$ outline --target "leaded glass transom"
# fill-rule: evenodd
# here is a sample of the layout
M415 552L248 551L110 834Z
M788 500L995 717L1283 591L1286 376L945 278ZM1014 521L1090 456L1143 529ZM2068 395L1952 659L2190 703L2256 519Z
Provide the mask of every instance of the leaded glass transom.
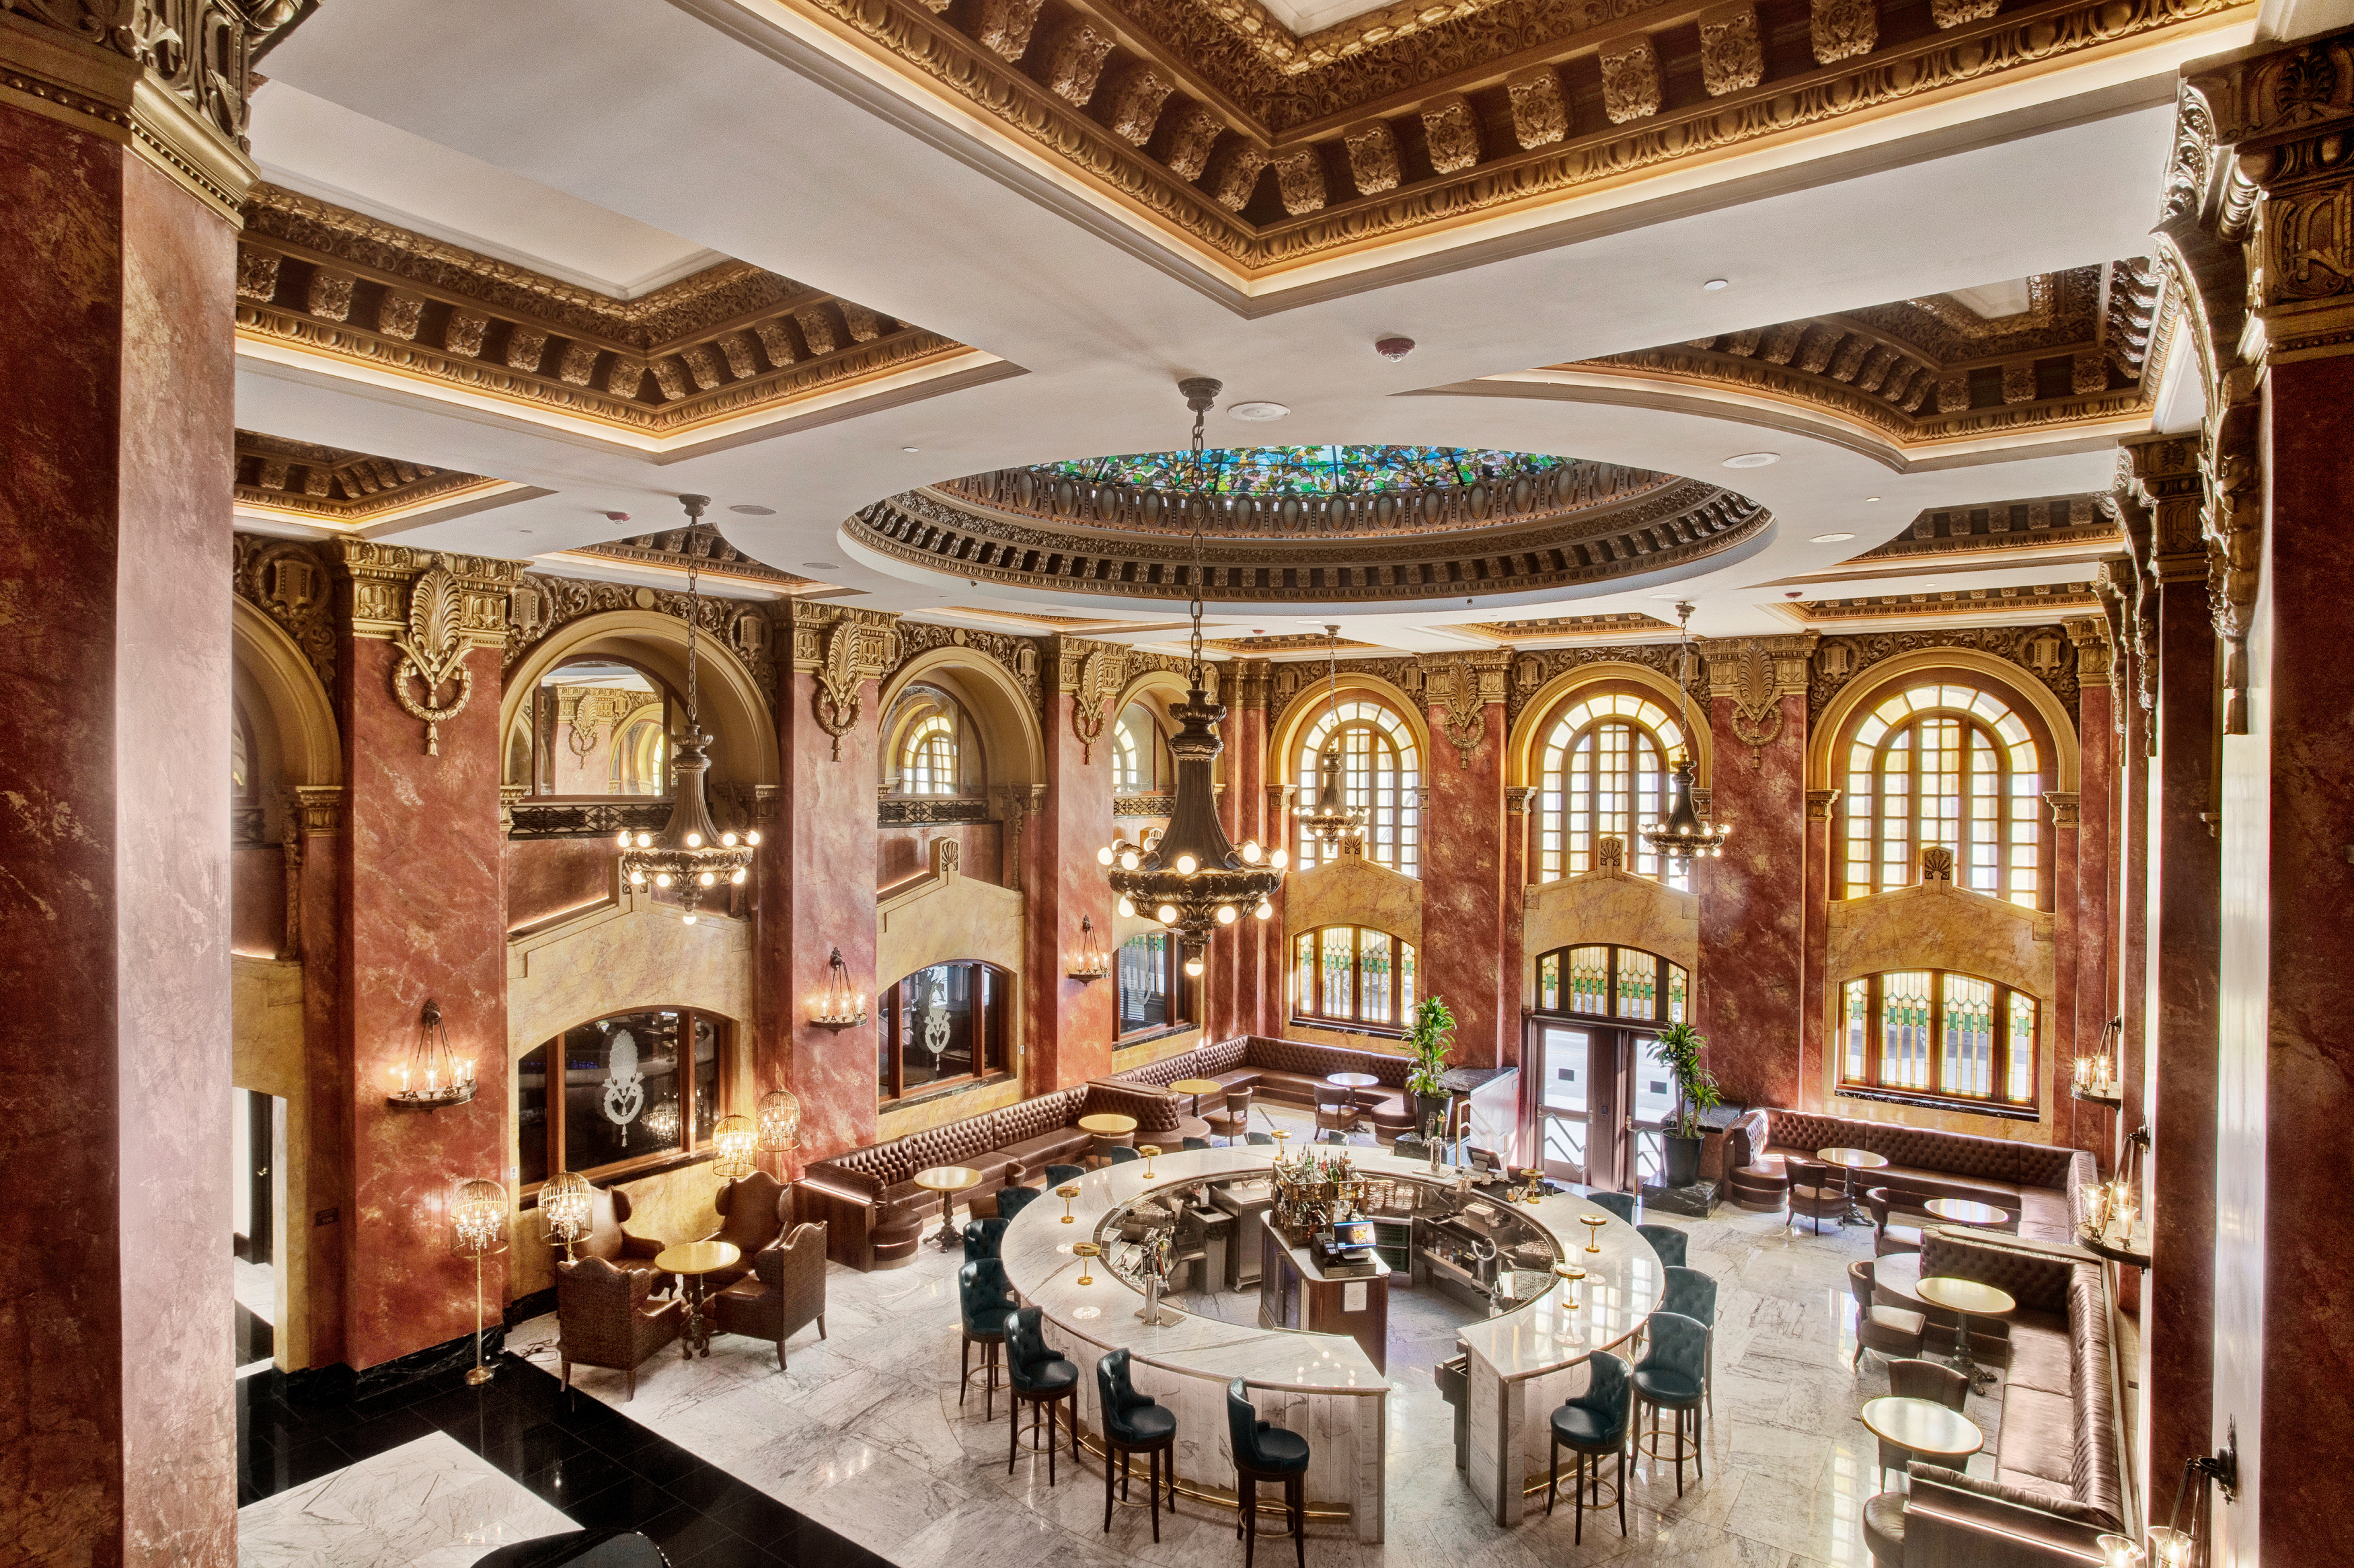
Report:
M1685 1022L1689 1016L1689 973L1683 967L1645 951L1608 944L1559 948L1540 956L1537 966L1537 1005L1540 1012L1658 1022Z
M1204 451L1198 471L1188 452L1158 452L1067 461L1047 466L1049 471L1096 483L1119 483L1144 489L1204 493L1298 496L1394 493L1471 484L1570 467L1576 460L1532 453L1441 447L1326 445L1215 449Z
M1919 685L1888 698L1864 715L1849 747L1840 808L1846 822L1843 864L1844 897L1890 890L1917 882L1922 850L1941 845L1953 853L1957 885L2032 908L2040 906L2043 891L2041 794L2047 786L2040 748L2024 720L1999 698L1975 687L1947 683Z
M1538 881L1550 881L1591 871L1600 863L1600 840L1617 836L1626 847L1628 870L1688 891L1689 869L1658 853L1641 838L1641 825L1665 820L1671 803L1671 762L1685 742L1678 717L1639 694L1617 693L1593 695L1571 705L1554 722L1541 750L1537 817Z
M1840 1064L1842 1088L1890 1092L1942 1101L1981 1102L2029 1109L2036 1104L2039 1004L2034 998L1986 978L1934 969L1891 970L1850 980L1842 987Z

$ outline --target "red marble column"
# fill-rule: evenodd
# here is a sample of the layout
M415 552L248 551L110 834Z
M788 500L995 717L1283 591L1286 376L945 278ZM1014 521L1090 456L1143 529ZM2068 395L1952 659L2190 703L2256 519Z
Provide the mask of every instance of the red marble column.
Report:
M1783 1107L1801 1105L1806 895L1806 670L1812 635L1704 642L1711 692L1712 817L1734 828L1721 857L1695 864L1701 955L1699 1022L1709 1041L1708 1063L1732 1103Z
M1039 855L1036 885L1027 890L1031 966L1028 1094L1038 1095L1108 1074L1117 1029L1115 980L1081 983L1066 975L1083 916L1091 919L1109 949L1116 902L1096 853L1113 832L1109 716L1092 743L1083 738L1075 720L1086 697L1080 690L1087 656L1108 646L1075 639L1056 639L1053 660L1059 677L1048 692L1044 747L1049 789L1043 810L1032 823Z
M880 774L879 677L896 660L895 615L796 603L792 609L792 673L780 685L779 723L783 785L779 821L780 843L762 845L761 976L773 1037L763 1040L755 1079L763 1092L780 1079L801 1100L802 1121L796 1167L874 1140L878 1104L876 1019L882 991L901 977L877 973L876 786ZM838 1031L811 1022L811 1002L823 999L838 948L854 991L865 995L867 1022Z
M2146 1168L2153 1258L2144 1317L2152 1381L2148 1459L2153 1480L2178 1474L2186 1457L2210 1452L2215 1234L2219 846L2207 817L2217 805L2218 661L2200 522L2202 489L2196 437L2158 437L2124 442L2151 513L2150 567L2159 585L2157 609L2158 710L2149 874L2154 916L2148 962L2156 1070L2148 1095L2154 1145Z
M1267 680L1266 661L1236 661L1223 667L1221 697L1229 709L1222 732L1227 746L1220 772L1225 786L1220 799L1221 818L1233 842L1257 840L1265 849L1269 840L1266 789ZM1204 1034L1205 1040L1221 1040L1259 1030L1259 1010L1268 981L1270 958L1281 937L1278 919L1259 920L1247 915L1210 944L1211 974L1217 978Z
M285 1215L286 1228L310 1227L306 1270L307 1343L300 1366L321 1367L348 1361L345 1346L345 1267L342 1245L350 1207L349 1107L352 1104L351 1061L343 1009L345 991L340 935L345 924L342 879L349 856L343 843L345 791L341 787L301 787L292 790L288 809L298 867L292 880L296 906L293 916L303 975L303 1031L310 1156L308 1212Z
M338 657L347 798L339 956L349 1048L349 1193L341 1235L345 1277L345 1360L361 1370L472 1333L476 1319L476 1268L451 1253L448 1207L457 1182L478 1178L513 1183L513 1150L504 1128L506 896L500 810L500 651L516 563L455 557L346 539L339 559L347 636ZM461 590L472 692L462 711L440 722L429 752L426 725L395 699L394 673L405 657L390 638L408 633L411 591L423 576L446 569ZM473 1060L483 1088L471 1103L429 1111L392 1107L387 1097L417 1047L426 1002L438 1001L454 1055ZM505 1296L504 1255L489 1260L481 1287L493 1312ZM425 701L419 681L410 681L411 698Z
M1831 869L1831 813L1840 791L1835 788L1806 791L1804 950L1801 994L1801 1049L1799 1106L1818 1113L1827 1109L1828 1098L1825 1060L1828 1023L1825 970L1828 959L1828 910Z
M130 145L134 65L12 14L0 48L0 202L17 238L0 259L0 336L11 371L0 446L0 702L10 740L0 751L0 1176L13 1211L0 1251L8 1281L0 1340L0 1560L27 1564L228 1565L236 1562L229 1269L229 1029L228 767L235 226L227 208L191 194Z
M2116 1011L2113 911L2116 867L2115 853L2118 784L2118 749L2110 676L2111 661L2103 621L2070 622L2077 650L2080 761L2077 848L2077 892L2073 920L2077 933L2075 1048L2080 1054L2094 1051ZM2099 1147L2105 1161L2114 1154L2114 1124ZM2119 1118L2104 1112L2111 1125Z
M1502 944L1504 853L1502 777L1504 724L1501 659L1463 670L1457 688L1461 702L1477 707L1473 746L1466 753L1449 736L1447 706L1435 697L1429 714L1433 755L1425 771L1426 804L1423 813L1424 940L1420 972L1422 994L1444 999L1458 1021L1453 1060L1460 1066L1501 1066L1506 1021L1500 1016L1497 965Z
M1505 816L1502 930L1498 978L1499 1017L1501 1022L1502 1065L1521 1065L1525 1034L1524 1016L1529 1005L1523 982L1526 957L1523 940L1524 915L1528 876L1529 809L1537 791L1532 787L1517 786L1505 789Z
M2054 914L2054 992L2049 1007L2044 1051L2058 1063L2071 1063L2081 1046L2075 1036L2077 997L2077 957L2080 937L2073 916L2078 900L2078 857L2080 831L2077 797L2070 792L2050 791L2043 796L2048 811L2047 829L2053 840L2052 905ZM2052 1112L2054 1141L2100 1153L2095 1118L2100 1108L2077 1102L2062 1089L2055 1091ZM2059 1083L2066 1083L2064 1067Z
M2154 1043L2148 1028L2148 976L2150 812L2150 726L2138 694L2144 673L2142 655L2128 651L2121 663L2118 698L2124 721L2119 754L2117 903L2114 922L2117 939L2116 996L2121 1029L2122 1128L2128 1133L2147 1121L2147 1092Z

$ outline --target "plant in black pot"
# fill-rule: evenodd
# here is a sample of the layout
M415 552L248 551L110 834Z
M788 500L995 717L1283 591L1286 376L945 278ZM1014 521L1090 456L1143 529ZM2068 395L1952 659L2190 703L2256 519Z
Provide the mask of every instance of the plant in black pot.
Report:
M1451 1099L1441 1080L1448 1066L1447 1051L1457 1022L1448 1006L1437 996L1428 996L1418 1002L1405 1041L1415 1060L1406 1080L1406 1088L1416 1103L1418 1133L1426 1140L1434 1137Z
M1690 1186L1698 1180L1702 1141L1702 1115L1721 1106L1722 1097L1715 1075L1701 1064L1708 1041L1688 1022L1675 1022L1663 1029L1657 1037L1656 1054L1668 1068L1676 1086L1677 1107L1665 1137L1665 1185L1670 1188Z

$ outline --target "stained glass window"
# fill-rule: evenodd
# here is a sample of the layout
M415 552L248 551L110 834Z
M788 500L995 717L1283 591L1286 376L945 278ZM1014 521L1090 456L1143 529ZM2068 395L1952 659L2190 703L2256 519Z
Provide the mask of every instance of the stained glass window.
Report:
M1146 489L1222 494L1313 496L1392 493L1494 481L1574 466L1575 459L1512 451L1420 446L1333 446L1219 449L1204 450L1199 471L1186 452L1147 453L1070 461L1047 466L1047 472L1092 482L1122 484Z
M2040 747L2024 720L2000 699L1975 687L1947 683L1920 685L1892 696L1863 716L1850 745L1840 810L1844 818L1843 897L1908 886L1918 880L1921 851L1940 845L1953 852L1956 884L2032 908L2040 906L2044 886L2040 807L2046 783Z
M2034 998L1984 978L1937 969L1889 971L1850 980L1843 987L1840 1067L1843 1086L1861 1089L1896 1091L1938 1100L1974 1101L2031 1108L2036 1101L2039 1005Z
M1628 870L1688 890L1688 870L1650 849L1641 837L1641 827L1666 818L1671 800L1671 762L1684 740L1678 716L1639 694L1619 693L1588 695L1567 707L1552 725L1542 750L1537 808L1538 881L1550 881L1591 871L1600 863L1600 841L1606 836L1620 840Z
M1416 948L1389 933L1353 926L1336 926L1299 934L1295 939L1294 1015L1300 1020L1363 1024L1382 1028L1403 1028L1416 1005Z
M1402 716L1385 704L1368 698L1354 698L1320 711L1301 738L1295 777L1311 796L1320 776L1320 759L1328 737L1337 736L1341 749L1343 789L1348 802L1365 813L1366 828L1361 853L1374 863L1408 876L1418 876L1420 810L1418 751L1413 732ZM1311 869L1335 852L1304 835L1296 851L1299 869Z
M1689 1014L1690 978L1686 969L1649 952L1606 944L1553 949L1537 959L1537 1005L1540 1012L1618 1018L1635 1022L1684 1022Z

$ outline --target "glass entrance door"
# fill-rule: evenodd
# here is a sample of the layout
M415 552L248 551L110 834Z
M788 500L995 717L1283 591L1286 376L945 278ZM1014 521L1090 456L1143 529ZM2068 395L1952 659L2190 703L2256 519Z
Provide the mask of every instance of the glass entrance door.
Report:
M1538 1112L1542 1167L1549 1177L1582 1184L1586 1183L1590 1129L1593 1108L1591 1089L1596 1041L1596 1031L1540 1020L1534 1025L1540 1076Z
M1627 1036L1630 1079L1628 1120L1636 1189L1664 1181L1664 1130L1676 1107L1672 1075L1658 1053L1657 1035L1629 1031Z

